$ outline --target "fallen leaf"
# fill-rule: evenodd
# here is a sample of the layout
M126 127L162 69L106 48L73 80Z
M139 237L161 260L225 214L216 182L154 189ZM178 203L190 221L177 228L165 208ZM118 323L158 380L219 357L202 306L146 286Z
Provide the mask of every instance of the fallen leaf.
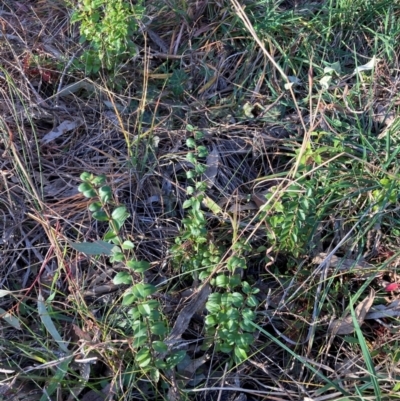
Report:
M340 318L333 321L328 330L329 333L340 335L345 335L353 333L355 329L353 319L350 313L343 318ZM358 305L355 309L355 313L357 321L360 327L363 324L365 317L372 305L375 297L375 292L372 288L369 295L361 302Z
M390 283L390 284L386 286L384 290L388 292L396 291L399 287L399 284L397 283Z
M206 162L207 167L202 177L202 181L206 182L208 188L212 188L214 186L216 177L218 173L219 165L220 158L218 150L216 146L213 146L213 150L209 153L207 157Z
M67 120L64 121L51 131L45 135L42 139L42 143L46 144L56 139L62 135L67 132L75 129L81 125L83 124L83 120L79 118L78 117L75 121L71 121Z

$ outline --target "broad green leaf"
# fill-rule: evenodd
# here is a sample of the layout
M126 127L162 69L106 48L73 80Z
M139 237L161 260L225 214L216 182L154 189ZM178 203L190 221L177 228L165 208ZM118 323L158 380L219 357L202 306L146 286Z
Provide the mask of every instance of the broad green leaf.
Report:
M192 138L188 138L186 141L186 146L189 148L194 148L196 147L196 143L194 139Z
M223 288L228 286L230 282L230 280L228 276L224 274L221 274L216 277L215 285L218 287L222 287Z
M252 295L248 297L246 301L246 305L251 307L254 308L258 307L259 303L257 299L254 295Z
M112 218L117 221L121 225L123 224L125 220L129 217L129 212L128 214L126 206L118 206L112 213Z
M102 206L100 202L93 202L93 203L89 205L88 209L92 212L96 212L101 210Z
M108 231L104 236L104 240L107 241L111 241L115 239L116 237L117 239L117 234L113 231Z
M138 308L142 316L146 317L150 315L152 311L152 305L146 302L143 303L138 305Z
M151 355L149 350L143 348L137 353L135 359L139 367L143 368L144 367L148 366L151 362Z
M133 281L132 278L129 273L125 272L121 271L123 272L118 272L114 278L113 277L113 282L115 285L124 284L132 284Z
M39 293L37 304L38 304L38 312L41 320L46 329L53 338L57 343L62 351L68 354L69 353L68 346L68 342L64 341L61 337L56 328L51 318L48 313L44 300L41 294Z
M238 361L242 362L246 360L247 358L247 354L245 349L241 347L237 346L234 349L234 353Z
M216 315L212 314L205 316L205 321L206 325L211 326L217 325L218 324L218 320Z
M105 211L100 210L98 211L97 211L92 214L93 218L97 220L97 221L101 221L106 222L104 221L109 221L109 218Z
M211 293L209 297L207 302L206 305L207 310L211 313L217 313L220 311L221 307L221 294L219 293Z
M168 351L168 347L164 342L160 341L153 341L152 344L153 349L157 352L161 353L166 352Z
M112 263L115 262L123 262L125 259L125 255L121 252L116 252L111 255L110 260Z
M128 306L135 302L137 299L137 297L131 293L128 293L123 296L122 305L124 306Z
M186 351L182 350L178 351L176 351L172 353L172 355L167 358L166 361L168 365L168 366L173 367L180 363L185 357L186 355Z
M160 336L165 336L167 333L167 328L163 321L158 321L151 325L150 330L152 334Z
M106 181L106 176L104 175L99 175L101 176L94 177L91 181L94 185L98 186L103 185Z
M92 198L97 196L97 194L95 190L94 189L90 189L90 190L83 192L83 195L87 198Z
M192 206L192 199L194 198L191 198L185 201L184 202L182 207L185 209L186 209Z
M112 254L112 250L114 247L114 245L104 241L100 240L92 242L74 243L70 243L70 246L79 252L85 253L87 255L110 255Z
M158 369L156 369L152 368L150 371L150 376L152 380L154 383L158 383L160 378L160 373Z
M142 336L140 337L134 337L132 345L134 348L138 348L144 345L148 342L148 340L147 336Z
M80 176L81 181L91 181L92 177L93 178L92 174L87 172L83 172Z
M93 189L91 184L90 184L86 182L83 183L78 186L78 191L82 193L87 192L85 191L89 191Z
M103 204L108 203L112 198L112 191L110 187L108 186L104 186L100 188L99 189L99 195L100 199Z
M132 287L132 293L139 298L143 299L151 295L157 291L156 287L154 285L147 283L139 283Z
M231 297L231 301L234 306L239 307L243 306L244 302L244 298L242 294L237 292L233 292Z
M139 261L131 260L126 263L127 267L131 268L134 271L138 273L143 273L149 269L150 268L150 264L148 262L144 261Z
M131 241L127 240L123 242L121 246L123 250L129 250L134 249L134 243Z

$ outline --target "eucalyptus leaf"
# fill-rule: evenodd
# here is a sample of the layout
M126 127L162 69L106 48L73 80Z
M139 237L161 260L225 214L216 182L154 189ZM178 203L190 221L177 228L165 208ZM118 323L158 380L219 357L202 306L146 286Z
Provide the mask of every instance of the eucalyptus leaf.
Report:
M0 308L0 314L1 318L5 320L5 321L13 327L18 330L21 330L21 327L19 319L8 312L7 313L4 309Z
M114 247L114 245L107 242L100 240L98 240L93 242L71 243L70 241L70 246L79 252L85 253L87 255L108 255L108 256L112 254L112 250Z
M69 354L68 346L68 342L63 340L57 330L47 310L46 305L43 298L41 294L39 294L37 304L39 316L42 322L46 329L53 338L57 343L62 351Z

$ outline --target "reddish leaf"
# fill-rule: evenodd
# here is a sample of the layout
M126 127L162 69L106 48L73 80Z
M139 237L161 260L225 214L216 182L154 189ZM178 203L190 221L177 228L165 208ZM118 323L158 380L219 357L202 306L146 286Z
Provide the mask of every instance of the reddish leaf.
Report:
M390 283L390 284L386 286L384 290L388 292L390 292L395 291L399 289L399 284L397 283Z

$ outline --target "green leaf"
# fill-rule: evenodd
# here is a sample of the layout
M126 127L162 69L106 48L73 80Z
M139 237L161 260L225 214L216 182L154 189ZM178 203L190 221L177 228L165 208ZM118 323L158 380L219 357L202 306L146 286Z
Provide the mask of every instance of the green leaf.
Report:
M93 189L91 184L86 182L83 183L78 186L78 191L82 193L88 191L92 190Z
M98 221L109 221L109 218L105 211L100 210L98 211L97 211L92 214L93 218L97 220Z
M108 241L112 241L117 238L117 234L113 231L112 232L111 230L107 232L104 236L104 240Z
M104 175L99 175L101 176L94 177L91 181L94 185L98 186L103 185L106 181L106 176Z
M216 315L212 314L205 316L205 321L206 325L211 326L217 325L218 324L218 320Z
M109 202L112 198L112 191L110 187L108 186L103 186L99 188L99 196L102 203L105 204Z
M150 375L151 379L154 383L158 383L160 378L160 373L158 369L156 369L152 368L150 371Z
M118 272L114 278L113 277L113 282L115 285L124 284L132 284L133 280L129 273L125 272Z
M172 353L172 355L165 359L169 367L171 368L175 366L181 362L185 357L186 355L186 351L182 350L178 351L176 351Z
M224 288L230 285L230 280L228 276L224 274L221 274L216 277L215 285L218 287L220 287Z
M92 174L87 172L83 172L80 176L80 180L83 181L91 181L92 177L93 178Z
M116 252L112 254L110 258L111 263L118 262L123 262L125 259L125 255L121 252Z
M132 293L139 298L143 299L155 293L157 290L155 286L151 284L147 283L139 283L132 287Z
M252 295L248 297L246 301L246 305L251 307L254 308L258 307L259 303L257 299L254 295Z
M112 254L112 250L114 247L114 245L104 241L100 240L92 242L74 243L69 243L71 247L79 252L85 253L87 255L110 255Z
M153 341L152 344L152 348L157 352L161 353L166 352L168 351L168 347L164 342L160 341Z
M185 201L184 202L182 207L185 209L186 209L192 206L192 204L193 198L191 198Z
M137 353L135 359L139 367L143 368L144 367L148 366L151 362L151 355L149 350L143 348Z
M134 243L131 241L127 240L123 242L121 246L123 250L129 250L134 249Z
M186 141L186 146L189 148L194 148L196 147L196 143L194 139L192 138L188 138Z
M93 202L93 203L89 205L88 209L92 212L96 212L101 210L102 206L100 202Z
M134 271L138 273L143 273L149 269L150 267L150 263L143 261L130 260L125 264Z
M137 297L130 292L123 296L122 305L124 306L128 306L135 302L137 299Z
M132 345L134 348L138 348L144 345L148 342L148 340L147 336L143 336L139 337L135 336L133 341Z
M90 190L83 192L83 195L87 198L92 198L97 196L97 194L95 190L94 189L90 189Z
M252 289L251 288L250 284L248 282L244 281L242 283L242 291L246 294L250 294Z
M244 298L243 295L237 292L233 292L232 295L231 301L234 306L239 307L243 306L244 302Z
M237 346L234 349L234 353L238 361L241 362L245 361L247 358L247 354L245 349L241 347Z
M120 223L121 226L128 217L129 217L129 212L128 214L126 206L119 206L121 207L117 207L112 213L112 218Z
M158 321L160 322L155 322L155 323L151 325L150 330L152 334L160 336L165 336L167 333L167 329L166 325L162 322Z
M207 310L211 313L218 313L221 309L221 294L219 293L212 293L208 298L206 305Z

